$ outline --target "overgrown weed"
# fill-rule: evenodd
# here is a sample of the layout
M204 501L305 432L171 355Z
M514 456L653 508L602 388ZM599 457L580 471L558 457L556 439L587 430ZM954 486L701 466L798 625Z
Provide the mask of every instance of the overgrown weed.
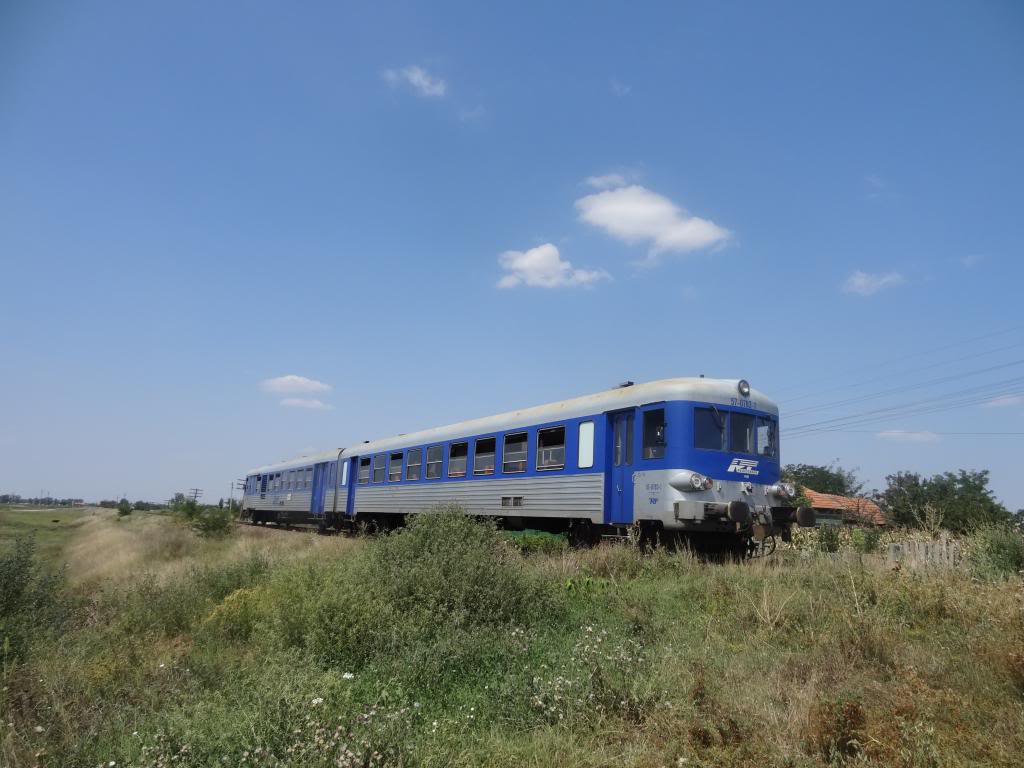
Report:
M108 526L130 550L131 575L75 584L90 597L61 625L62 637L40 635L9 676L0 703L0 761L15 768L32 765L207 766L217 764L275 766L557 764L606 765L1014 765L1024 745L1024 661L1019 657L1024 591L1011 579L982 580L960 570L894 571L869 558L850 562L821 555L708 565L683 552L644 553L631 545L523 554L489 524L469 520L456 508L412 518L404 531L353 541L258 530L215 541L146 514L82 530L80 543L109 545ZM161 531L177 540L155 551L143 542ZM138 558L153 551L150 576Z

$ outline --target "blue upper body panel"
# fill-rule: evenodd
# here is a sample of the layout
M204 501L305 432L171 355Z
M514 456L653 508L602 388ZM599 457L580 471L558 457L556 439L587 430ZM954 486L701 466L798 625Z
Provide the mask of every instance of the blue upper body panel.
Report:
M525 477L585 473L601 473L610 471L612 460L611 432L607 413L598 414L507 429L500 432L468 435L447 441L406 447L392 453L401 455L402 467L401 480L388 480L392 452L364 455L371 459L371 485L388 485L485 480L506 477ZM706 403L684 400L646 404L629 410L634 411L631 462L634 471L669 469L689 469L720 481L740 480L769 484L779 481L779 460L777 446L773 455L699 448L694 447L694 414L696 408L707 407ZM537 468L538 432L547 428L565 426L565 464L563 469L545 470ZM643 458L643 413L664 408L666 444L663 457ZM527 470L507 474L502 471L503 436L524 432L528 435ZM495 472L491 474L477 474L473 472L475 444L478 439L496 438ZM594 426L593 466L579 467L580 424L591 421ZM468 442L467 473L461 477L448 477L450 444ZM426 478L426 448L436 445L442 446L443 464L439 478ZM724 420L732 413L745 414L774 420L774 415L738 404L731 406L713 406ZM420 479L408 480L406 474L409 450L421 449ZM387 457L383 480L373 482L372 458L381 455ZM327 474L329 487L336 487L336 460ZM296 488L268 489L267 495L295 492ZM250 493L260 493L253 474L249 479ZM351 471L346 486L357 482L357 471ZM281 472L303 468L292 466Z

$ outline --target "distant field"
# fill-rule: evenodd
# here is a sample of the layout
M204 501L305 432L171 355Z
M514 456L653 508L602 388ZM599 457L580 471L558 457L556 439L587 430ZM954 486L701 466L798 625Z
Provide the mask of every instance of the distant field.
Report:
M743 564L708 565L683 554L644 554L625 544L571 552L549 541L510 540L457 514L426 515L397 535L358 540L242 527L223 538L203 539L168 515L136 514L121 521L109 510L48 512L6 508L0 511L0 557L18 533L37 532L42 561L0 560L0 633L7 636L0 701L0 766L391 766L901 766L1019 766L1024 749L1024 592L1019 576L986 576L966 570L894 571L875 559L829 558L808 550ZM65 563L65 587L46 580L46 571Z
M87 518L108 512L97 508L89 507L69 508L65 507L51 508L22 505L0 505L0 548L17 537L29 534L34 535L42 556L48 560L56 560L64 547Z

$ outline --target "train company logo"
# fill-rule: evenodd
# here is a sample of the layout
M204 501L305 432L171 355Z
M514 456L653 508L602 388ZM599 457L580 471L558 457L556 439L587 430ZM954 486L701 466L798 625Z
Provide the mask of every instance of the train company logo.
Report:
M748 475L758 475L759 471L757 468L759 462L757 460L743 459L735 458L727 468L727 472L733 472Z

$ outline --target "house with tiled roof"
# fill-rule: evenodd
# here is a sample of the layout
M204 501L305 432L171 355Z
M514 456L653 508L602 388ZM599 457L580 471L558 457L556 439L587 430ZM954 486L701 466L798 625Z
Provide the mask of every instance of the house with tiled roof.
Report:
M819 524L884 526L887 522L879 506L871 500L863 497L845 497L840 495L820 493L808 488L804 487L802 492L815 510Z

